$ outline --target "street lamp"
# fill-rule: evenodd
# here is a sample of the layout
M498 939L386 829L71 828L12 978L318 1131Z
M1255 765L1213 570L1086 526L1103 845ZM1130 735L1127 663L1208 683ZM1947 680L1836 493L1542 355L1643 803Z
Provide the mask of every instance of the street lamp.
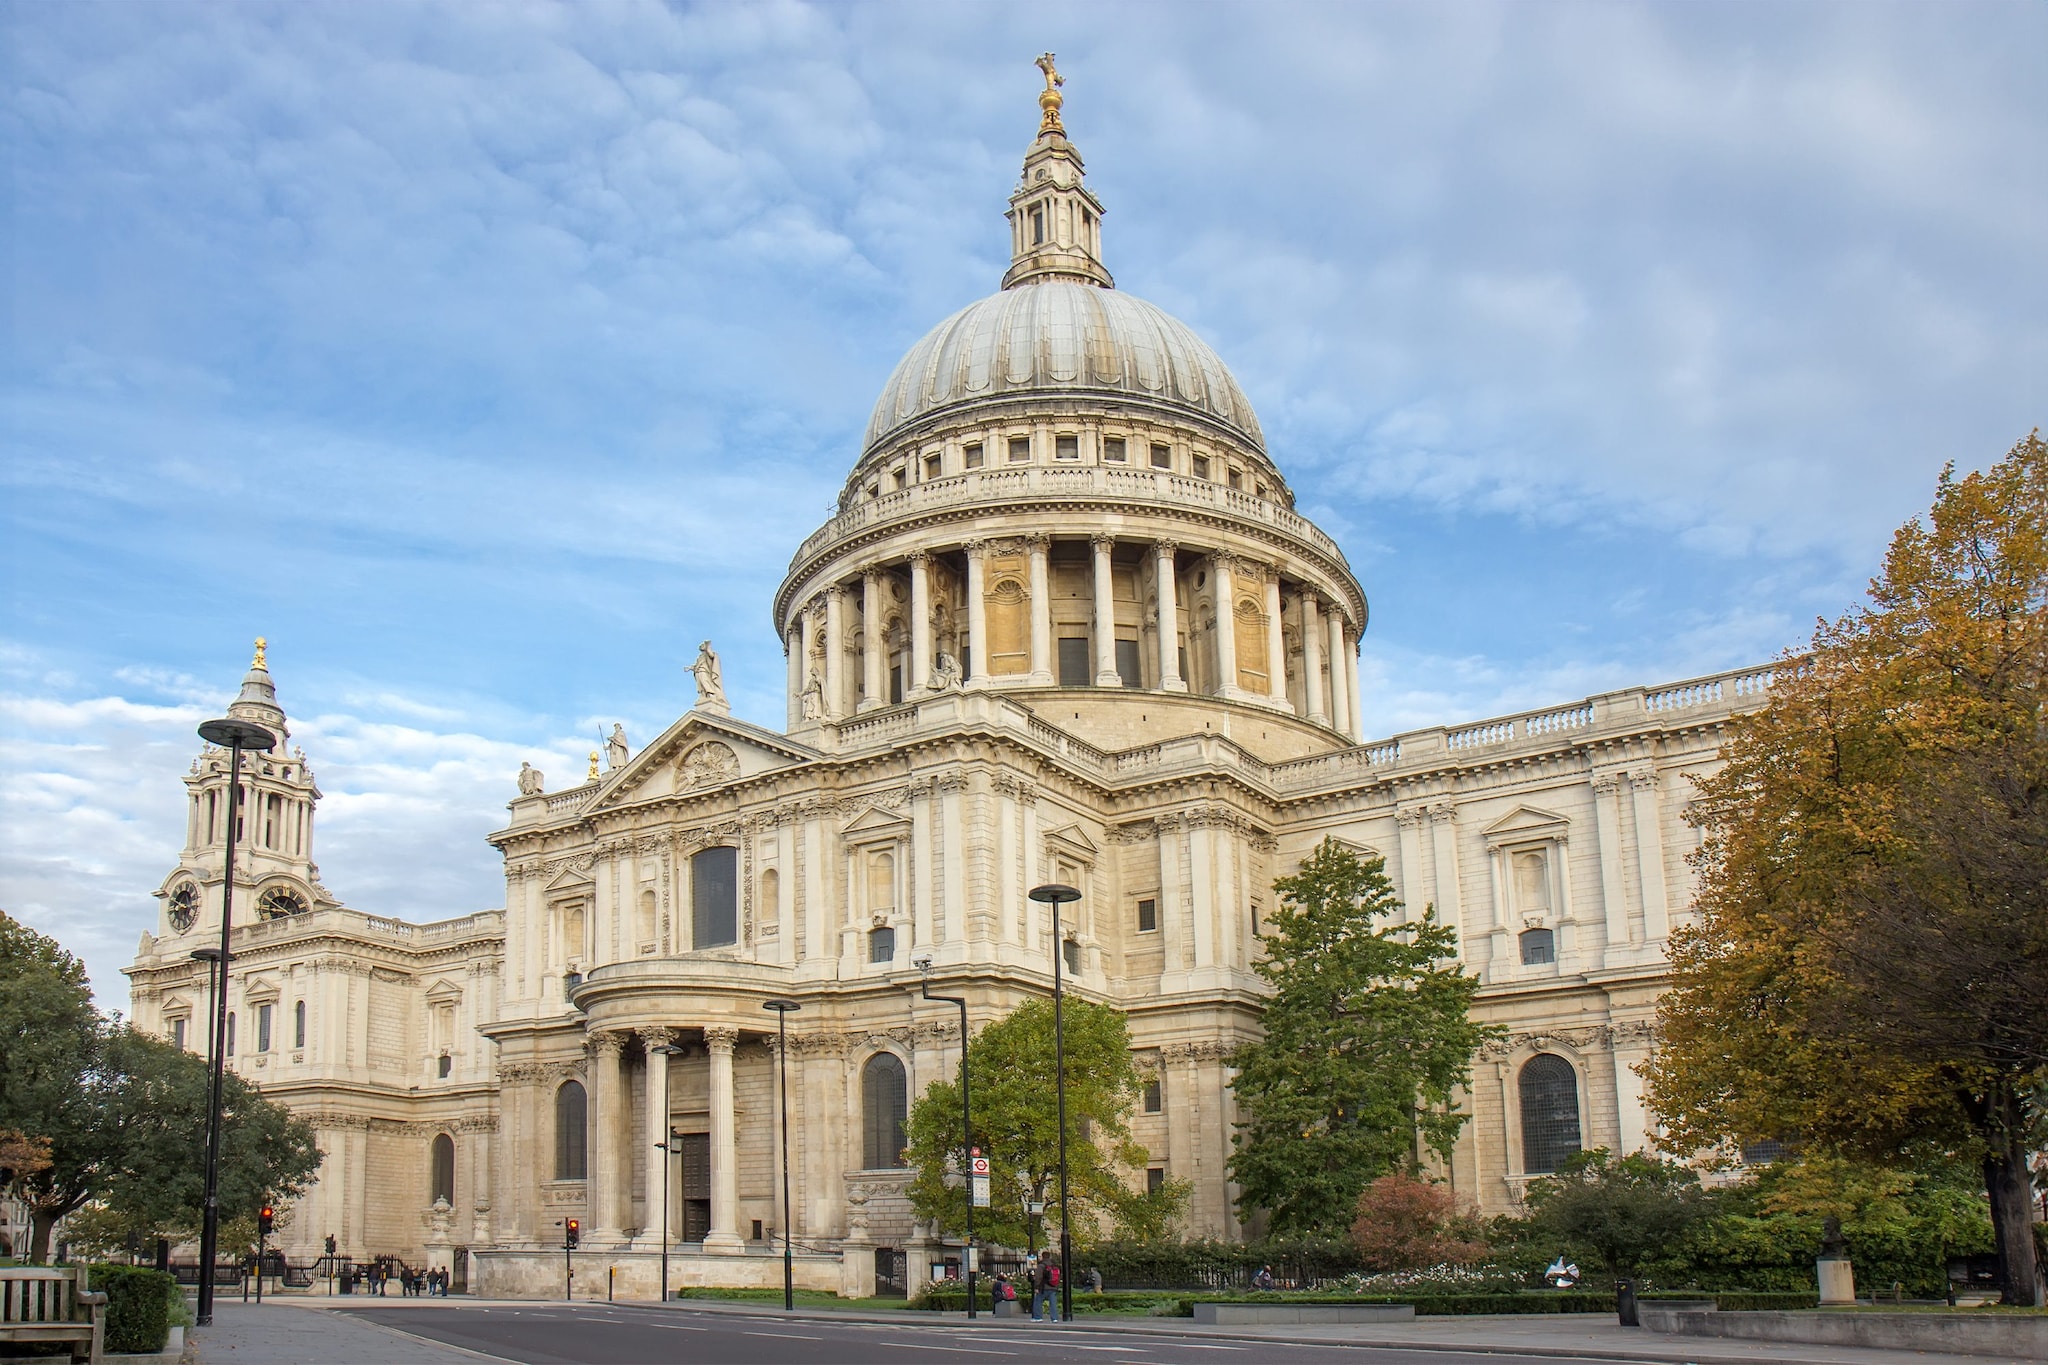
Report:
M779 1099L781 1110L781 1138L785 1311L793 1313L793 1260L791 1244L791 1210L789 1156L789 1120L787 1102L786 1060L787 1038L786 1028L788 1015L801 1009L801 1005L793 1000L778 998L765 1001L762 1008L778 1015L778 1047L777 1054Z
M213 1016L216 991L216 978L221 957L221 950L213 947L202 947L191 951L190 956L192 960L206 962L208 977L208 1018ZM212 1039L209 1032L208 1049L208 1060L211 1061Z
M670 1080L674 1057L685 1050L671 1043L658 1046L655 1051L671 1059L663 1069L664 1082L662 1115L664 1122L664 1141L653 1145L663 1152L661 1285L660 1300L666 1304L670 1280L670 1232L669 1228L670 1192L670 1169L675 1151L674 1140L677 1135L672 1125L671 1089Z
M198 726L198 734L206 742L227 748L231 756L217 986L214 1002L213 1039L205 1163L203 1221L200 1253L201 1271L196 1317L197 1326L211 1325L214 1293L214 1261L217 1253L219 1225L218 1176L221 1131L228 976L231 962L232 897L235 852L239 821L240 775L244 748L261 752L276 746L277 737L261 725L230 717L208 721Z
M1053 944L1057 1112L1058 1116L1059 1156L1061 1315L1062 1321L1071 1322L1071 1246L1068 1189L1067 1135L1062 1017L1064 944L1061 939L1060 905L1081 899L1082 893L1074 887L1062 884L1046 884L1032 888L1028 893L1030 900L1051 905L1053 914L1052 937Z
M921 973L923 998L928 1001L956 1004L960 1013L962 1047L961 1070L961 1093L963 1113L963 1161L967 1166L966 1242L965 1265L968 1319L976 1318L976 1259L974 1233L974 1175L973 1160L976 1149L973 1144L969 1087L968 1044L969 1036L968 1003L964 997L935 995L930 990L930 975L933 963L931 953L924 953L912 960Z

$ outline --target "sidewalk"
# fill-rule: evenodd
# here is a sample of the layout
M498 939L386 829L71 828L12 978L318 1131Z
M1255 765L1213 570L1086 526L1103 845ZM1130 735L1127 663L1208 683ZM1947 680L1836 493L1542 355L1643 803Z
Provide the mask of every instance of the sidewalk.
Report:
M1421 1318L1406 1324L1205 1326L1183 1318L1084 1316L1069 1325L1033 1324L1028 1317L996 1319L983 1312L972 1325L960 1313L803 1309L787 1316L773 1303L695 1299L664 1305L643 1301L589 1301L414 1299L356 1299L357 1306L387 1308L501 1308L702 1312L787 1322L791 1317L822 1322L884 1323L911 1329L1027 1331L1108 1337L1167 1336L1196 1340L1263 1342L1640 1362L1667 1365L2000 1365L1998 1357L1673 1336L1621 1327L1612 1314L1457 1316ZM461 1365L497 1359L403 1335L331 1310L348 1308L350 1299L276 1299L264 1310L221 1311L213 1327L197 1337L201 1365L225 1365L237 1359L316 1364L345 1358L353 1365Z

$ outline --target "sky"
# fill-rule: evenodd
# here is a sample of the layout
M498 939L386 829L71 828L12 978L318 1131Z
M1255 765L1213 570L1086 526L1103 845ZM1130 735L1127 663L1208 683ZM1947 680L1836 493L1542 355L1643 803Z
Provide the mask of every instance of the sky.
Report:
M491 847L522 760L568 786L612 722L645 743L690 705L696 642L715 641L738 715L780 728L783 664L768 605L796 544L827 517L889 369L940 318L995 289L1008 257L1003 208L1036 125L1037 53L1058 53L1068 130L1107 209L1103 253L1120 286L1185 319L1233 367L1304 510L1342 543L1373 604L1361 665L1366 726L1375 737L1767 661L1855 602L1895 529L1928 505L1939 469L1987 466L2043 418L2048 117L2035 94L2048 5L1977 3L880 4L259 3L0 0L6 329L0 381L0 905L82 955L108 1008L178 854L195 726L231 701L257 634L323 793L315 851L326 885L359 910L433 920L503 903Z

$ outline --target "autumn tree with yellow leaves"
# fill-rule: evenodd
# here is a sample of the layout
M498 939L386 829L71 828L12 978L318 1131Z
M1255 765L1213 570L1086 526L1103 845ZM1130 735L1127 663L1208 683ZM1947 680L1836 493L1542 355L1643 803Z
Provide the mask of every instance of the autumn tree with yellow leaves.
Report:
M1817 629L1809 654L1784 661L1764 707L1735 723L1723 770L1702 781L1699 923L1673 936L1673 984L1660 1006L1661 1044L1646 1073L1666 1148L1692 1153L1762 1139L1895 1162L1946 1153L1981 1165L1999 1252L2005 1302L2043 1302L2027 1158L2048 1135L2048 709L2048 450L2036 432L1990 469L1959 478L1944 470L1930 514L1898 530L1866 604Z

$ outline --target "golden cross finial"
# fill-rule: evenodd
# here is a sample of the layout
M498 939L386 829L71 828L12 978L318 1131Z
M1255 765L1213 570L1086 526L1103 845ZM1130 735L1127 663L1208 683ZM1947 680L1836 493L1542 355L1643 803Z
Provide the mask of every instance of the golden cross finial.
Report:
M266 657L267 641L265 637L256 637L255 642L255 652L251 667L258 669L267 669Z
M1063 132L1059 114L1064 100L1059 90L1064 84L1064 79L1056 70L1054 53L1046 52L1033 63L1045 74L1046 86L1039 96L1039 102L1043 111L1041 132L1054 131Z
M591 751L589 755L589 765L587 777L588 782L594 783L600 781L599 766L599 752Z

